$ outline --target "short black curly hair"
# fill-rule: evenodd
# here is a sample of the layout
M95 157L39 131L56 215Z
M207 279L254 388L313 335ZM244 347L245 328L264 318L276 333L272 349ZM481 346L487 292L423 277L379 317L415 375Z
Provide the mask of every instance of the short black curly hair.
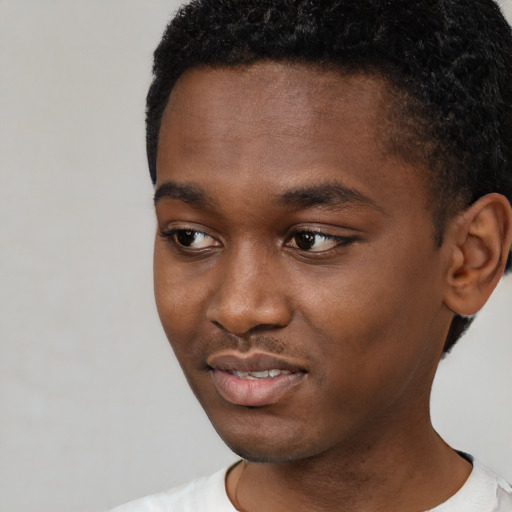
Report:
M261 60L282 61L319 66L350 73L370 73L383 78L394 101L389 111L392 129L386 136L389 149L406 160L428 169L436 240L441 243L446 219L487 193L496 192L503 194L512 202L512 31L494 0L193 0L179 10L167 27L154 55L153 80L147 96L146 125L147 154L151 178L155 184L157 175L156 161L161 120L171 92L179 77L190 68L248 65ZM455 316L445 346L446 353L470 324L470 319Z

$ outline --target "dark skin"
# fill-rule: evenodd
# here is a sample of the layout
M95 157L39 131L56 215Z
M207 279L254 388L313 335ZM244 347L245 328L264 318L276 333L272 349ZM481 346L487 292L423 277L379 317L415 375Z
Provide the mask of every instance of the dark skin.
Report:
M449 221L441 248L436 246L425 170L387 152L381 131L386 127L386 86L378 77L359 75L344 76L303 66L266 62L243 69L199 69L187 71L174 88L162 121L157 160L156 209L158 228L155 244L155 295L162 324L191 387L225 443L250 462L235 467L227 477L227 492L233 502L245 511L424 511L444 502L462 486L472 466L452 450L432 429L429 412L430 389L454 312L471 315L481 307L499 279L512 231L510 206L505 198L493 193Z

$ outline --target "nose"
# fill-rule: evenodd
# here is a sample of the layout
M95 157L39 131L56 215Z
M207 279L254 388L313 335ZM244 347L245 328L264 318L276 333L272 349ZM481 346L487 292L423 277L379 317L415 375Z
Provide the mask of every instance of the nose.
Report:
M217 288L207 309L207 319L229 332L238 336L242 336L254 330L282 328L289 324L292 317L292 312L289 302L286 297L286 280L280 267L276 257L250 247L246 247L223 256L219 276Z

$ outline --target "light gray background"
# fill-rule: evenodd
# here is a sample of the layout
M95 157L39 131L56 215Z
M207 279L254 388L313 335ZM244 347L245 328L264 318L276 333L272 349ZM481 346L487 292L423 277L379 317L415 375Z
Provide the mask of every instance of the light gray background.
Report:
M160 327L153 304L151 257L154 223L151 200L152 190L145 162L143 118L144 98L150 77L151 54L170 15L179 2L156 0L0 0L0 241L1 247L0 316L0 510L12 512L100 511L105 508L219 468L235 459L214 433L186 385ZM512 369L512 277L505 280L468 335L442 365L434 390L433 415L437 428L454 446L471 452L512 481ZM512 15L511 0L505 0L505 9Z

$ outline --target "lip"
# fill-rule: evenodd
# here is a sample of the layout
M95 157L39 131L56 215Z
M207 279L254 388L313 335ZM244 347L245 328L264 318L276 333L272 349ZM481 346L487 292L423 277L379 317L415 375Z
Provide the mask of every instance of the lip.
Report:
M207 365L211 368L228 372L231 371L261 371L271 369L287 370L293 373L304 372L306 369L299 364L289 359L285 359L274 355L260 352L255 352L244 354L229 351L231 352L225 352L217 353L207 358Z
M217 391L222 398L231 404L250 407L260 407L277 403L291 390L305 380L307 374L305 370L294 362L270 354L254 353L250 355L227 353L212 355L207 361L211 374L213 383ZM250 380L236 376L231 372L250 372L263 371L272 369L285 370L290 373L262 379Z

